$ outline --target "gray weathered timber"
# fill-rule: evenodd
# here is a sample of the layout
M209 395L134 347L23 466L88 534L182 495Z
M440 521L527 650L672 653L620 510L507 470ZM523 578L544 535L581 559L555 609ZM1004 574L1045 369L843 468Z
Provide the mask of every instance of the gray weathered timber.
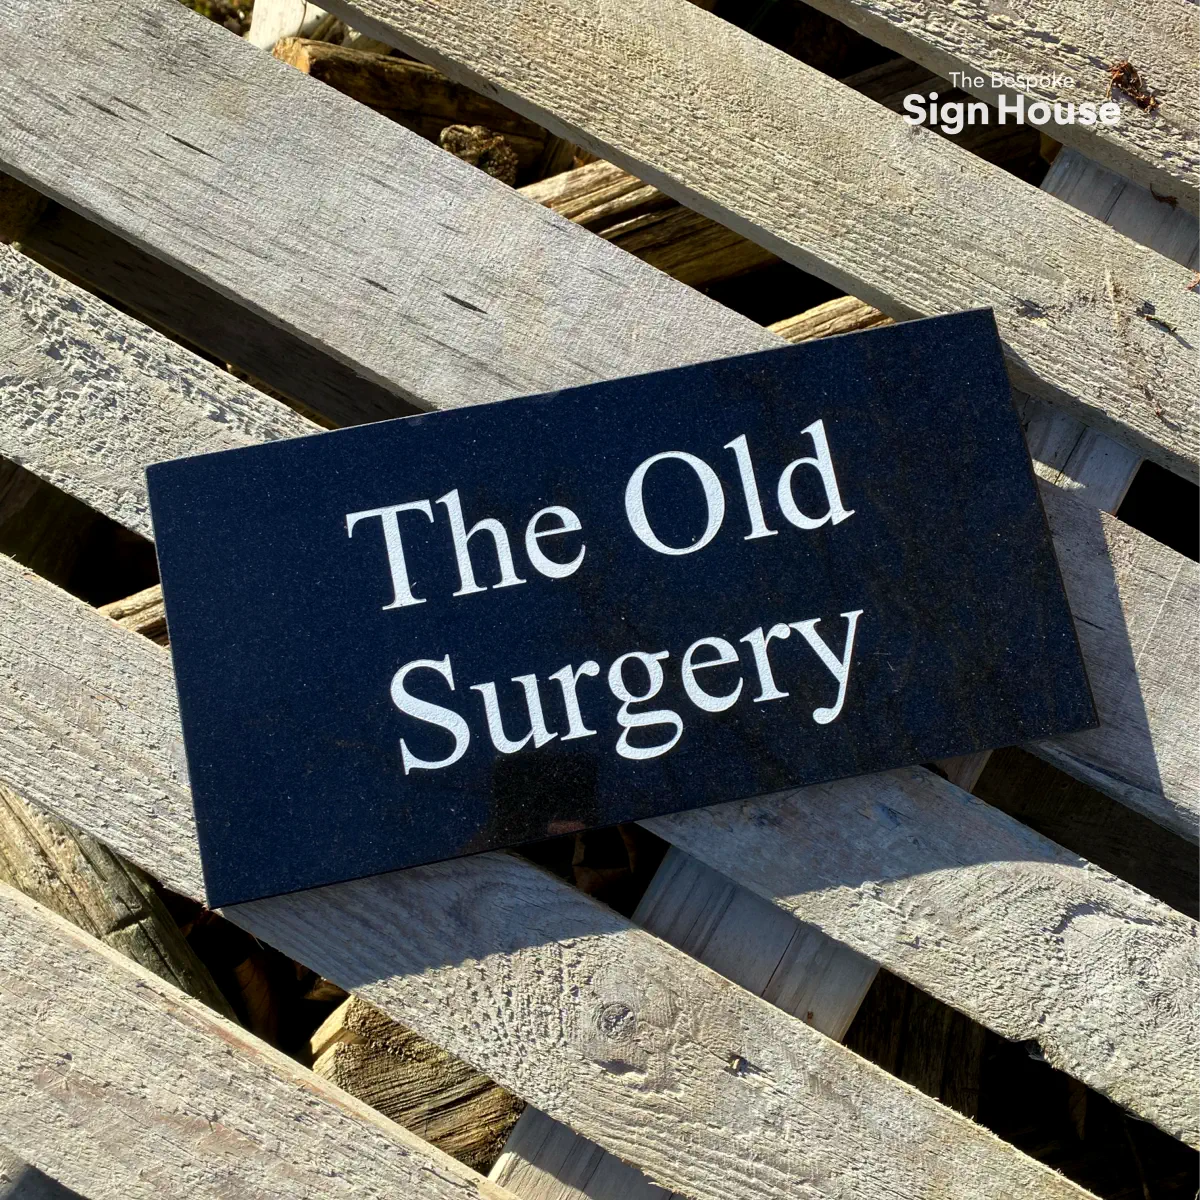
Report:
M930 773L915 768L671 818L652 827L712 868L786 907L809 889L813 912L790 907L803 920L1010 1037L1038 1037L1051 1061L1176 1135L1199 1143L1190 996L1195 989L1194 922L1055 846ZM617 998L601 994L601 963L608 963L652 1012L691 1013L746 997L741 989L655 1000L656 989L704 967L511 855L482 855L229 909L228 915L258 936L362 997L666 1185L697 1194L729 1196L730 1177L705 1176L702 1124L749 1101L705 1074L713 1058L694 1059L697 1024L670 1018L672 1070L612 1060L613 1047L588 1040L596 1012ZM0 560L0 604L8 617L0 635L0 770L28 796L99 838L184 894L201 895L202 884L168 653L7 560ZM651 1130L666 1115L671 1142L629 1141L632 1129ZM843 1090L836 1056L815 1087ZM690 1117L660 1107L656 1080L686 1108ZM758 1150L770 1145L795 1166L791 1144L764 1140ZM758 1045L725 1050L757 1064ZM579 942L587 928L598 934L592 952ZM683 1129L696 1138L681 1159ZM619 1129L604 1117L620 1111ZM757 1107L745 1119L767 1118Z
M1113 98L1121 101L1121 117L1115 126L1054 123L1046 128L1050 135L1126 176L1181 201L1195 213L1200 205L1196 184L1200 167L1200 91L1196 67L1200 52L1200 27L1195 6L1184 0L1148 0L1144 3L1106 7L1069 0L1025 0L1002 10L978 0L817 0L815 6L886 46L947 77L953 71L984 78L981 86L964 89L994 105L1002 93L1014 101L1018 88L992 87L990 73L1040 75L1073 82L1073 86L1027 87L1026 99L1061 103L1104 102L1111 81L1110 68L1126 59L1139 69L1146 87L1160 103L1151 113L1143 111L1114 91Z
M315 432L318 427L289 409L35 265L8 247L0 247L0 389L3 400L0 427L0 453L133 531L151 537L151 524L142 471L152 461Z
M1200 226L1195 217L1170 201L1102 166L1077 151L1065 148L1055 158L1040 187L1076 208L1102 221L1118 232L1194 271L1200 264Z
M875 964L672 847L667 853L634 914L634 922L734 982L840 1042L877 974ZM666 1194L631 1167L535 1109L526 1108L488 1177L513 1189L528 1200L572 1200L584 1194L592 1200L658 1200Z
M1098 1032L1103 1012L1138 1014L1132 1023L1151 1025L1171 1042L1156 1091L1156 1122L1196 1145L1197 1134L1187 1113L1200 1098L1191 1011L1198 993L1194 956L1195 923L1016 823L998 825L1003 815L927 771L892 772L886 798L875 776L646 821L646 826L685 851L1012 1040L1036 1040L1050 1063L1080 1077L1079 1036L1085 1028ZM1127 1106L1138 1062L1123 1031L1114 1027L1100 1062L1088 1054L1087 1083ZM983 1000L980 988L985 973L1001 994ZM1117 976L1100 981L1092 964L1102 961ZM820 827L829 822L840 830L833 840Z
M1077 151L1066 148L1058 154L1040 187L1130 238L1193 270L1198 266L1198 225L1195 217L1149 191L1101 167ZM1032 399L1023 404L1027 438L1038 474L1107 512L1115 514L1138 469L1142 457L1126 446L1070 416Z
M1028 749L1192 841L1200 841L1200 743L1194 734L1200 721L1200 697L1195 684L1200 675L1200 637L1195 620L1200 604L1200 566L1112 517L1103 516L1059 490L1043 485L1043 495L1058 557L1102 723L1099 729L1032 744ZM1132 671L1141 686L1125 687Z
M778 345L766 331L552 213L384 117L268 56L179 5L161 0L19 0L0 9L0 31L10 52L0 64L0 103L9 117L0 128L0 163L109 229L424 408L439 408L531 393ZM65 119L61 107L86 113L86 120Z
M7 247L0 247L0 349L7 367L0 379L0 453L135 531L151 536L142 472L149 462L315 431L313 424L27 261ZM1104 747L1103 738L1075 745L1067 765L1079 762L1076 772L1120 799L1135 798L1139 808L1175 821L1197 811L1197 775L1186 701L1165 691L1176 677L1169 664L1130 653L1122 624L1122 606L1156 613L1158 588L1150 576L1145 600L1139 599L1139 562L1154 562L1151 571L1188 570L1180 556L1133 532L1133 568L1116 579L1106 578L1101 563L1078 579L1090 613L1107 613L1106 624L1086 637L1084 649L1103 658L1088 662L1103 709L1126 714L1118 740L1127 765L1113 775L1110 754L1089 765L1082 746ZM1186 642L1189 626L1177 605L1148 648ZM1086 534L1086 521L1066 522L1067 537ZM1155 763L1156 752L1172 756L1167 768ZM1137 720L1138 702L1154 720Z
M0 1058L0 1113L6 1142L39 1168L94 1200L191 1200L239 1195L292 1200L391 1194L439 1200L514 1200L511 1194L410 1134L197 1001L5 884L0 884L0 993L0 1032L6 1052Z
M683 0L613 0L599 7L588 0L460 0L452 5L403 0L332 0L373 36L387 38L617 164L687 205L896 318L984 306L994 307L1015 386L1073 412L1193 480L1200 437L1194 355L1200 340L1200 298L1187 290L1187 272L923 128L912 127L861 95Z
M368 110L271 60L182 8L156 0L15 0L0 13L7 49L0 71L0 100L14 117L0 131L0 163L75 208L424 407L437 407L536 391L773 344L768 333L578 231ZM447 73L478 85L495 61L527 64L508 81L533 97L511 103L558 134L587 126L590 148L614 146L612 158L681 201L898 317L992 304L1007 344L1015 382L1129 440L1176 471L1195 479L1198 438L1190 357L1200 306L1179 269L926 130L914 130L870 101L681 0L495 6L478 1L422 10L431 39L465 63L478 50L477 70L449 66ZM416 0L370 0L372 10L417 27ZM624 103L590 111L591 97L619 93ZM89 110L86 122L63 119L81 103Z
M20 249L38 261L127 307L153 326L241 370L303 407L340 426L406 415L416 411L413 404L376 382L359 377L353 370L297 336L69 209L56 206L20 238Z

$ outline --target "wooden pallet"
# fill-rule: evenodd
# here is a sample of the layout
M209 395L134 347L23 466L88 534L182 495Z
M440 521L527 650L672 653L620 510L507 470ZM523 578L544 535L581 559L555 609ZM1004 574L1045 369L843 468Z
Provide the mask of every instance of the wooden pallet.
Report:
M11 889L0 889L3 1141L30 1163L88 1196L371 1194L523 1196L1082 1196L1083 1189L839 1045L880 964L1009 1040L1035 1042L1050 1063L1186 1144L1198 1147L1196 922L970 795L982 758L826 785L645 822L672 849L631 921L515 854L493 854L234 907L226 917L452 1052L529 1102L489 1180L430 1147ZM780 338L169 0L12 0L0 13L0 167L65 207L19 251L0 246L0 454L132 531L152 537L142 471L153 460L313 432L315 424L29 258L96 285L200 346L223 338L315 417L339 424L537 391L778 345ZM1193 481L1197 477L1195 92L1196 19L1182 2L1155 0L1127 31L1162 101L1152 124L1132 107L1118 133L1093 133L1059 156L1041 192L682 0L462 0L439 6L417 0L334 1L329 8L369 36L399 47L894 318L993 305L1020 399L1104 728L1030 749L1178 837L1198 840L1196 564L1113 517L1143 457ZM0 779L189 897L203 894L168 652L6 559L0 562ZM1029 45L1085 37L1078 8L1038 0L1021 28L968 21L958 6L831 0L829 10L937 71L1028 61ZM1081 95L1108 83L1080 63Z

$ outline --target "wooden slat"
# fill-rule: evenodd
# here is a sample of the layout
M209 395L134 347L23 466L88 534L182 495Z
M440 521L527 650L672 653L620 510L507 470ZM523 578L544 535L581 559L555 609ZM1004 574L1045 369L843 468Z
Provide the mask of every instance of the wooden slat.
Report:
M1200 840L1200 741L1194 734L1200 723L1200 650L1195 618L1200 606L1200 566L1124 524L1043 485L1043 491L1059 561L1101 719L1101 728L1030 745L1031 751L1194 842ZM1127 685L1136 676L1139 687Z
M1068 854L928 772L912 769L648 823L676 845L1009 1037L1039 1039L1048 1059L1176 1134L1196 1141L1195 1029L1186 1014L1196 975L1191 953L1196 924ZM176 889L197 896L202 884L177 730L174 690L166 652L10 564L4 571L3 605L8 627L0 636L0 768L26 795L106 841ZM544 1046L536 1024L487 1039L472 1030L468 1001L478 981L472 974L449 1009L413 928L427 922L433 962L478 963L489 953L485 940L462 942L464 912L496 907L510 891L519 898L527 867L502 856L503 870L481 857L232 910L233 919L322 974L350 988L394 970L398 977L365 998L619 1155L624 1144L580 1095L582 1112L549 1083L558 1068L533 1072L533 1055L514 1064L505 1048L520 1042L557 1054L557 1031ZM562 884L561 893L532 900L539 947L577 937L582 920L599 921L601 910ZM636 1080L621 1104L649 1103ZM580 1011L565 994L545 1004ZM522 909L512 916L518 931L531 916ZM665 1167L633 1157L657 1176ZM413 999L427 985L439 999ZM536 969L553 976L559 968L543 961Z
M515 1198L501 1188L394 1124L176 988L7 885L0 883L0 1039L0 1114L6 1142L42 1170L93 1200L194 1200L235 1195L285 1199L386 1194L444 1200Z
M1200 30L1195 7L1186 0L1151 0L1106 8L1070 0L1025 0L999 14L992 5L938 0L815 0L815 6L886 46L946 76L955 71L983 81L965 89L993 104L1001 93L1014 101L1018 88L992 86L991 74L1046 76L1047 87L1036 80L1026 89L1027 103L1039 99L1063 104L1103 103L1110 86L1112 66L1129 59L1158 103L1151 113L1123 100L1117 125L1054 124L1045 128L1052 136L1126 176L1181 201L1194 212L1198 210L1197 174L1200 169L1200 94L1195 66L1200 55Z
M948 1182L981 1200L1085 1195L1080 1189L763 1000L752 996L552 875L512 855L492 853L237 906L225 914L242 927L341 984L664 1184L700 1200L785 1200L803 1183L813 1196L944 1198ZM193 824L171 749L177 715L167 652L0 558L0 603L9 618L0 634L0 768L39 801L49 793L89 831L100 833L177 890L197 896L201 877ZM1174 933L1139 900L1133 907L1150 925L1139 932L1168 942ZM1170 1054L1155 1054L1155 1086L1168 1077Z
M682 0L613 0L599 7L588 0L517 0L502 6L483 0L435 6L416 0L334 0L335 10L353 11L360 27L422 57L630 171L681 201L896 318L987 305L994 307L1015 385L1076 414L1193 480L1200 435L1194 353L1200 342L1200 301L1187 290L1187 273L924 129L915 129L848 88Z
M311 423L205 364L4 248L0 248L0 347L8 367L0 382L0 453L139 533L151 533L142 473L148 462L313 431ZM1072 741L1068 764L1091 783L1194 838L1200 807L1200 753L1191 734L1191 689L1176 689L1180 668L1176 647L1189 645L1190 622L1178 603L1161 614L1161 575L1178 575L1184 588L1196 569L1181 556L1132 531L1115 579L1106 574L1103 546L1092 535L1100 525L1081 516L1064 524L1063 557L1075 609L1090 624L1080 628L1101 711L1114 720L1114 734ZM1146 647L1131 650L1125 624L1147 630Z
M0 163L139 244L427 407L462 404L770 344L769 336L634 262L614 259L615 250L569 237L560 221L376 115L274 62L184 10L150 0L15 0L0 12L7 48L0 70L0 100L11 117L0 130ZM366 0L362 9L404 25L406 39L440 44L448 74L508 95L510 105L561 135L569 130L669 194L897 317L993 304L1017 384L1086 417L1179 472L1196 479L1197 425L1190 345L1197 345L1197 301L1182 270L932 134L914 130L866 99L681 0L492 4L483 0L428 7L409 0ZM626 315L631 288L648 301L635 320ZM684 350L678 332L684 323L705 328ZM568 331L575 345L561 356L547 350ZM413 369L435 344L437 369Z
M1077 151L1064 150L1056 156L1042 184L1042 188L1078 209L1095 217L1127 237L1168 257L1193 271L1200 267L1200 226L1195 217L1170 201L1102 166Z
M634 913L634 922L728 978L838 1041L842 1040L878 971L873 963L672 847L668 852ZM534 1109L526 1108L489 1176L530 1200L660 1200L667 1195L630 1166Z
M0 31L13 54L0 61L0 161L138 245L425 408L439 408L546 390L778 344L759 327L544 209L409 131L238 40L176 3L155 0L41 0L0 7ZM87 115L56 136L61 104L80 105Z
M21 250L58 272L118 301L148 322L225 363L234 364L257 380L335 424L348 425L412 414L416 407L377 382L365 379L312 345L72 211L57 207L26 231L20 242Z

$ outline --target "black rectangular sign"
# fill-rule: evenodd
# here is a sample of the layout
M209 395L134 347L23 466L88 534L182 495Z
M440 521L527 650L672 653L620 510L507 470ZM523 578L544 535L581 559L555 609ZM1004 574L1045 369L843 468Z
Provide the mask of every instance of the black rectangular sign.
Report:
M1094 711L990 311L977 311L585 387L157 464L148 479L209 901L225 904L630 819L1057 734L1094 725Z

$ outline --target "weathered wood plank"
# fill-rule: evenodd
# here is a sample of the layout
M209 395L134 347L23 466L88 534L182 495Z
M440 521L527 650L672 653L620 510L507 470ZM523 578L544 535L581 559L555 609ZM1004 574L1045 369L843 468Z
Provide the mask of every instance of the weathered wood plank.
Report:
M186 11L149 0L15 0L0 13L8 49L0 68L0 99L12 117L0 131L0 163L135 242L424 406L442 406L527 392L770 344L769 335L592 239L571 238L561 222L385 120L261 55ZM582 0L502 8L478 1L418 10L409 0L368 0L369 6L466 64L446 73L475 82L514 63L509 105L559 134L587 126L583 141L678 199L895 316L994 305L1016 384L1084 416L1193 479L1198 438L1191 354L1200 306L1182 270L977 159L681 0L629 0L597 7ZM724 118L698 128L692 95ZM84 122L63 119L81 101L90 110ZM592 96L623 96L593 113ZM634 317L627 300L635 290L646 300ZM552 349L569 331L573 346L561 356Z
M1197 1142L1194 1027L1186 1014L1195 982L1194 923L1042 839L928 772L916 768L651 822L653 829L701 860L1011 1038L1038 1038L1051 1061L1176 1134ZM268 942L365 998L557 1118L680 1190L695 1189L644 1144L641 1159L602 1114L657 1103L642 1074L603 1076L616 1089L602 1105L591 1091L562 1091L562 1073L592 1078L596 1058L548 1066L526 1049L565 1054L558 1015L547 1032L537 1014L589 1011L608 1002L592 990L523 1002L518 1012L534 1024L482 1038L470 1000L480 983L475 967L494 950L480 931L463 932L464 913L475 913L497 939L532 937L531 953L574 955L574 941L588 923L619 933L598 905L557 881L537 884L531 899L520 880L533 869L505 856L483 856L229 910L229 915ZM194 826L183 779L175 695L167 653L5 560L0 571L7 626L0 634L0 768L27 796L87 830L187 895L202 889ZM693 1078L700 1106L726 1095ZM562 977L557 958L528 967L546 978ZM487 1012L509 1018L514 1009L489 994ZM467 978L430 967L449 958ZM501 907L511 901L513 928L505 933ZM663 977L646 962L644 985ZM386 987L359 986L394 972ZM524 1045L514 1064L507 1047ZM696 1010L697 997L673 1011Z
M1194 271L1200 259L1197 222L1190 213L1096 164L1077 151L1068 149L1057 154L1041 188L1131 238ZM1127 446L1042 403L1031 400L1025 404L1024 416L1028 441L1038 474L1107 512L1116 513L1140 465L1141 457Z
M840 1042L877 974L875 964L672 847L667 853L634 914L634 922L722 975ZM658 1200L667 1195L630 1166L535 1109L526 1108L489 1176L530 1200L573 1200L585 1194L590 1200Z
M498 1200L512 1195L415 1137L169 984L15 890L0 883L0 994L0 1030L6 1052L0 1058L0 1109L6 1142L38 1167L94 1200L121 1200L245 1196L289 1198L390 1194L454 1200L469 1196Z
M619 165L692 207L896 318L987 305L994 307L1015 385L1080 416L1193 480L1200 441L1192 358L1200 339L1200 299L1187 290L1188 273L924 129L911 127L855 92L682 0L616 0L599 7L586 0L516 0L501 7L484 0L435 5L409 0L333 0L373 36L391 40Z
M311 423L207 365L4 248L0 248L0 344L8 369L0 384L0 453L138 532L150 534L142 471L152 461L313 431ZM1189 628L1177 605L1157 630L1142 659L1130 652L1123 621L1151 619L1159 607L1158 574L1179 571L1185 583L1193 569L1178 555L1131 531L1128 567L1115 580L1106 578L1100 549L1082 518L1064 524L1064 537L1078 539L1078 550L1059 549L1082 573L1068 581L1077 606L1098 629L1083 628L1087 659L1102 709L1120 718L1116 742L1125 764L1113 775L1104 737L1073 744L1069 762L1091 782L1178 827L1199 811L1197 753L1190 735L1188 694L1171 695L1178 673L1154 654L1175 654L1171 641L1185 646ZM1100 757L1088 763L1085 748L1094 744ZM1139 719L1139 703L1152 719Z
M1144 85L1158 102L1152 112L1142 110L1114 89L1113 98L1123 102L1117 125L1056 124L1046 127L1052 136L1126 176L1181 201L1194 212L1198 210L1197 175L1200 170L1200 93L1195 65L1200 55L1200 29L1195 8L1185 0L1149 0L1145 3L1106 8L1065 0L1029 0L1001 12L975 0L815 0L815 6L886 46L946 76L958 71L983 81L965 89L994 105L1001 93L1013 100L1019 89L992 86L991 74L1045 76L1049 87L1035 79L1025 91L1027 99L1078 105L1086 101L1098 105L1106 99L1114 66L1127 59L1140 71Z
M267 397L40 268L7 247L0 247L0 359L4 364L0 393L5 397L0 430L0 453L133 531L151 537L151 524L142 471L152 461L315 432L316 426L281 403ZM136 411L126 407L136 399Z
M1102 221L1118 232L1194 271L1200 266L1200 225L1194 216L1151 191L1102 166L1078 151L1064 149L1055 158L1042 183L1042 190L1059 197L1072 206Z
M4 6L0 27L13 52L0 66L0 101L9 117L0 129L0 163L20 158L15 174L38 177L46 191L259 315L291 330L352 369L427 408L453 406L562 387L777 344L762 328L586 233L392 122L249 46L179 5L149 0L38 0L27 10ZM63 117L51 92L61 86L88 116L55 133Z
M1195 619L1200 603L1200 566L1115 519L1095 511L1044 485L1043 491L1059 561L1101 719L1101 728L1033 744L1028 749L1194 842L1200 840L1200 744L1195 736L1200 714L1196 681L1200 676L1200 638ZM1135 676L1140 686L1127 686Z
M180 340L242 370L309 410L340 426L411 414L416 407L373 380L366 380L313 345L74 212L57 206L25 232L19 248L36 260L131 309L156 328L167 330Z
M156 584L123 599L101 606L99 611L132 631L140 633L162 645L167 644L166 614L161 585Z

